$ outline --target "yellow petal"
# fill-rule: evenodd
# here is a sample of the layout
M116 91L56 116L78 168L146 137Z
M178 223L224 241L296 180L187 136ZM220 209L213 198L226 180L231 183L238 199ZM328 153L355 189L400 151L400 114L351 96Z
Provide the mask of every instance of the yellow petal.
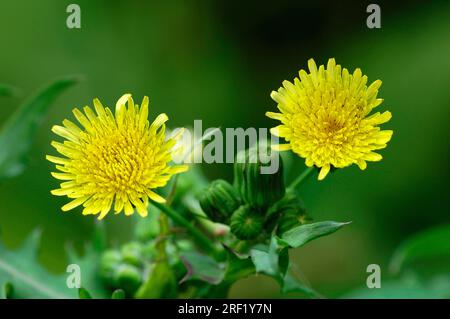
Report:
M362 160L358 160L357 163L357 164L361 170L365 170L367 168L367 164L366 161Z
M61 180L71 180L75 179L75 175L66 173L51 172L51 175L55 178Z
M185 172L189 169L189 166L187 165L176 165L178 166L174 166L170 167L169 172L169 174L176 174L180 173Z
M322 180L326 177L330 170L330 165L328 164L324 166L323 166L320 171L318 178L318 180Z
M97 114L101 119L106 120L107 117L106 114L105 110L103 106L98 98L95 98L93 101L94 107L97 113Z
M116 113L119 112L120 109L124 108L125 105L128 100L129 97L131 97L131 94L125 94L121 96L116 103Z
M61 208L63 211L67 211L77 207L80 205L81 205L91 196L85 196L73 200L65 205Z
M55 125L51 128L52 132L66 139L76 143L78 142L78 137L73 134L66 128L61 126Z
M378 161L382 160L382 156L380 154L372 152L369 153L364 155L363 159L369 161Z
M146 190L146 193L150 199L158 203L164 203L167 201L164 198L154 192L150 190Z
M57 164L65 165L69 163L70 161L67 159L62 158L49 155L46 155L46 159L51 162Z
M283 120L285 116L281 113L271 112L266 112L265 115L270 118L277 120Z
M155 119L151 125L151 129L156 130L160 127L168 120L168 116L164 113L163 113L159 115L158 115L156 119Z

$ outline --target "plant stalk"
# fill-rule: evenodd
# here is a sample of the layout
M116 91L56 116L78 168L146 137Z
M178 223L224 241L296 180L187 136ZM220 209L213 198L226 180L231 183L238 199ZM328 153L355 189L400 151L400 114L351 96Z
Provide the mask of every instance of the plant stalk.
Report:
M215 256L222 253L213 243L211 239L206 236L195 227L187 220L171 208L166 205L160 203L152 202L154 206L160 209L161 211L175 222L186 228L187 230L201 248L211 253Z
M288 190L288 191L292 191L298 186L302 184L309 176L313 171L314 169L314 167L308 167L289 185Z

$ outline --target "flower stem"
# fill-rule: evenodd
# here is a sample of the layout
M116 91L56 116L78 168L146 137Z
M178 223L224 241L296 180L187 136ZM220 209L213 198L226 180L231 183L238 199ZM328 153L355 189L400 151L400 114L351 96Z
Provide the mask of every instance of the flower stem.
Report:
M169 226L168 219L167 215L163 214L160 214L159 218L160 226L160 239L157 243L156 246L158 250L160 260L166 262L167 260L166 242L168 234L169 234Z
M289 191L293 191L298 185L302 184L313 171L314 169L314 167L308 167L289 185L288 189Z
M161 211L175 222L181 225L186 228L189 233L190 233L201 248L216 255L219 253L218 248L213 244L212 240L207 237L182 216L171 208L166 205L157 202L153 202L153 205L160 209Z

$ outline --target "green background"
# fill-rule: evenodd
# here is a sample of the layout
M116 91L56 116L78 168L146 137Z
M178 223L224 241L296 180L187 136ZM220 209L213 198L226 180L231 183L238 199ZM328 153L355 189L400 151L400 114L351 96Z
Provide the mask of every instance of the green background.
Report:
M61 214L60 207L67 200L51 196L49 191L59 185L51 177L52 164L45 161L45 154L56 154L49 144L54 137L50 130L52 125L71 117L72 108L92 104L92 99L98 97L105 105L112 105L124 93L132 93L137 101L144 95L150 96L151 116L164 112L170 116L169 126L192 126L195 119L203 119L203 127L270 127L277 124L263 115L277 108L268 95L286 79L291 81L312 56L318 64L324 64L331 56L350 71L359 66L370 81L383 80L380 96L385 99L379 110L390 110L394 118L383 127L394 130L393 139L382 153L384 161L370 164L363 173L356 166L337 171L320 183L310 178L301 191L309 212L315 220L354 221L351 225L335 234L292 252L295 262L312 286L326 296L335 297L365 285L367 264L375 263L381 265L383 278L389 277L387 265L396 247L409 235L432 226L450 222L449 188L450 42L450 4L446 2L423 3L416 1L405 3L380 2L382 11L382 29L366 28L366 7L369 2L293 1L231 3L227 1L76 1L81 7L81 29L67 29L66 24L68 1L32 1L16 0L0 2L0 82L20 87L24 98L56 77L71 74L83 74L84 80L59 97L39 130L28 158L29 165L23 175L0 183L0 224L2 239L8 247L16 248L32 229L39 227L43 229L43 240L39 259L53 272L62 272L65 266L64 244L72 242L80 249L92 233L94 218L81 216L78 211ZM279 295L275 281L259 276L238 282L231 291L232 297L270 297ZM127 239L132 221L121 216L110 216L106 221L112 241L119 242ZM4 123L19 105L22 98L1 98L0 103L0 124ZM203 166L208 177L232 179L232 168L230 164ZM297 158L295 170L301 172L305 165Z

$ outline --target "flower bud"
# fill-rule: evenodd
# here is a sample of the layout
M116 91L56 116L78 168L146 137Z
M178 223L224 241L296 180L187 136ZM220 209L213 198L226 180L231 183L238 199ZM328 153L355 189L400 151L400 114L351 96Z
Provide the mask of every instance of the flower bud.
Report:
M122 264L116 268L113 279L116 286L124 289L127 293L131 294L135 292L142 282L142 278L140 269L134 266L127 264Z
M135 266L140 266L142 263L143 256L142 251L142 246L140 243L136 242L130 242L125 244L124 244L121 249L122 258L124 262Z
M266 208L283 197L285 193L285 189L283 173L283 166L281 158L278 154L273 152L266 147L258 146L238 153L234 167L234 183L244 201L253 207ZM262 171L263 168L270 166L260 160L265 157L264 162L271 163L277 160L279 165L277 170L271 173Z
M253 239L257 237L263 230L264 218L261 214L255 211L248 205L243 205L238 208L233 214L231 218L230 227L230 231L238 238L244 240Z
M305 210L304 206L301 200L293 193L287 193L284 197L273 205L268 211L269 220L276 220L278 228L278 233L281 234L297 226L304 224L308 220Z
M222 223L228 223L230 217L233 212L238 208L240 204L240 200L239 195L235 188L227 182L223 180L216 180L210 184L208 188L205 192L200 198L199 202L202 209L205 213L212 221Z

